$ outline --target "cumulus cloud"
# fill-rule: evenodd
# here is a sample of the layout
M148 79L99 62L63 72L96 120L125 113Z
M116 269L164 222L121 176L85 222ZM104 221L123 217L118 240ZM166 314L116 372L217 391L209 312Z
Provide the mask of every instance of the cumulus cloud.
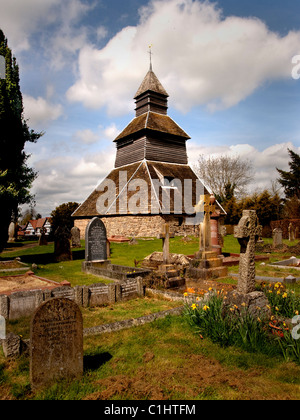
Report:
M256 18L228 17L223 19L222 12L214 4L197 0L152 0L149 5L140 9L140 20L137 26L126 27L112 38L103 49L98 49L94 46L86 45L81 49L78 62L79 79L68 91L68 100L82 102L86 107L93 108L106 107L109 115L121 115L132 109L132 102L127 98L132 98L137 89L137 85L145 74L146 66L146 50L149 43L153 43L154 59L154 70L169 92L173 105L183 111L188 111L191 107L206 104L211 111L232 107L250 95L265 82L291 77L291 59L299 49L300 32L291 32L283 37L269 30L265 23Z
M62 105L58 104L54 104L43 98L42 97L34 98L28 95L24 94L23 97L24 111L24 115L27 120L28 118L30 126L39 127L45 125L52 121L56 120L63 115L63 109Z
M271 188L272 184L279 177L276 168L285 170L289 170L289 166L288 163L290 159L288 152L288 149L294 150L298 155L300 152L300 147L295 146L292 142L290 142L275 144L262 150L259 150L251 145L247 144L240 144L215 147L217 146L200 146L196 143L191 142L187 145L189 160L192 167L196 168L198 158L201 154L208 157L217 157L223 155L234 157L238 156L243 160L249 160L253 166L254 171L254 176L253 180L249 186L249 192L259 191Z

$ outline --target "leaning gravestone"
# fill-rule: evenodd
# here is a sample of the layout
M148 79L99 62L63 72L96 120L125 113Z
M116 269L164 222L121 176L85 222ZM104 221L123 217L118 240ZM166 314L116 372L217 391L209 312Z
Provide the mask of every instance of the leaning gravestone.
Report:
M86 230L85 239L85 261L103 261L107 260L107 238L106 229L104 224L100 218L96 217L91 220L91 222L87 226Z
M80 377L83 373L83 324L82 315L78 305L74 302L65 298L54 298L43 303L36 311L31 322L30 341L31 345L30 354L30 377L32 388L38 388L50 384L60 379L70 379Z

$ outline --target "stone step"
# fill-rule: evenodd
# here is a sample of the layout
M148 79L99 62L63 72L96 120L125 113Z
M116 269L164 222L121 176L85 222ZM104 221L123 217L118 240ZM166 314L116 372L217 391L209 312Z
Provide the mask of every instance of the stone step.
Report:
M207 261L209 268L223 267L223 263L221 259L219 258L215 258L211 259L207 260Z
M169 278L166 283L166 288L172 288L184 286L186 282L185 279L186 278L179 277L175 277L173 278Z
M202 258L205 259L209 260L210 259L214 259L218 258L218 256L217 252L213 251L205 251L203 252L202 253Z

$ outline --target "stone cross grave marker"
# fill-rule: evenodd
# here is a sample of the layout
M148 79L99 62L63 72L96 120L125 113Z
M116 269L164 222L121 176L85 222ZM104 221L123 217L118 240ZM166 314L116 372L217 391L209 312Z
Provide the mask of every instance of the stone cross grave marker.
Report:
M174 238L174 234L171 234L170 231L170 227L167 223L163 225L162 233L159 235L159 239L162 239L163 241L163 264L170 264L170 260L169 243L170 238Z
M294 241L295 239L295 233L294 228L292 223L290 223L288 227L289 242L290 241Z
M203 204L204 217L204 221L199 226L199 249L205 253L207 251L211 251L211 235L210 218L211 214L215 212L215 198L209 195L205 195L200 197L200 199Z
M30 377L32 388L42 387L62 378L67 379L79 377L83 374L83 324L82 315L79 307L74 301L64 298L54 298L43 303L35 312L31 321L30 342Z
M86 241L85 256L86 261L103 261L107 260L107 235L105 226L101 219L95 216L87 226L86 231L85 237Z
M238 240L241 245L239 267L239 274L237 291L244 294L255 292L255 245L258 239L262 234L262 226L259 225L258 219L255 210L244 210L243 215L239 222L238 226L235 227L234 231L234 235Z
M79 248L81 247L80 236L80 229L78 227L74 226L71 230L71 244L72 248Z

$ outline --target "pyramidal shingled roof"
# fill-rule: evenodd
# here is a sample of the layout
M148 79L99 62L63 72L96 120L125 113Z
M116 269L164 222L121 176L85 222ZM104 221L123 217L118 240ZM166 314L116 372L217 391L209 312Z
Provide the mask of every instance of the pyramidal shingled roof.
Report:
M135 99L144 93L148 91L152 91L163 95L168 97L169 95L168 94L158 79L154 72L150 69L146 75L134 98Z

